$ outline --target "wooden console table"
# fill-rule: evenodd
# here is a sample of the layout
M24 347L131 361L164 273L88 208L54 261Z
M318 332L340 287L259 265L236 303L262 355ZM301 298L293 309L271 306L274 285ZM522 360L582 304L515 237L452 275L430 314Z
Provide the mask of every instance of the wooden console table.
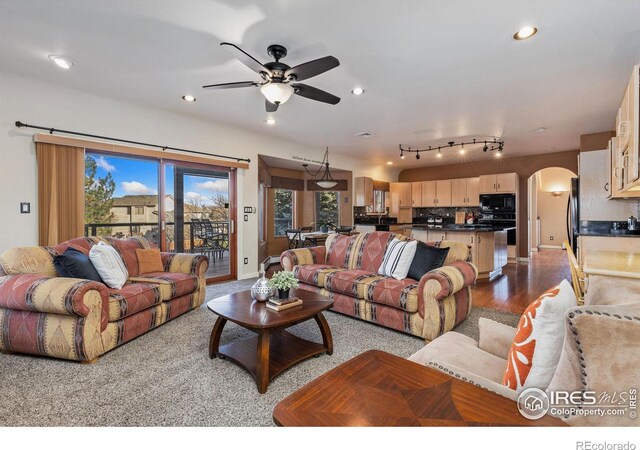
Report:
M342 364L306 385L277 404L273 413L273 421L279 426L567 426L561 420L548 416L532 421L521 416L514 401L441 372L381 351L373 350L364 353Z

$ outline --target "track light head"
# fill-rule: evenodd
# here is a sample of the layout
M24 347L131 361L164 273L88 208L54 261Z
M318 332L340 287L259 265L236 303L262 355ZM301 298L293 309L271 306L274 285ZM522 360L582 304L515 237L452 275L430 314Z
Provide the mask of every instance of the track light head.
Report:
M419 160L420 158L420 154L418 151L416 154L416 159Z

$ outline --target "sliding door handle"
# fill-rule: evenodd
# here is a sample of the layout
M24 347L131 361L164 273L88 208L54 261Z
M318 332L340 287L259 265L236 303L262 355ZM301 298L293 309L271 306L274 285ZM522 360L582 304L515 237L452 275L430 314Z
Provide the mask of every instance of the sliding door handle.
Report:
M235 232L235 220L230 220L230 234L234 234Z

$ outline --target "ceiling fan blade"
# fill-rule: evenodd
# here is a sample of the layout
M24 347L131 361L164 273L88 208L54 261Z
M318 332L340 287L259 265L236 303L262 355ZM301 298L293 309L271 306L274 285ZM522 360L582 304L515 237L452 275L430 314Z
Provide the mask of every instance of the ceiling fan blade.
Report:
M290 84L295 89L294 93L300 96L314 100L334 105L340 102L340 98L334 95L327 92L314 87L303 84Z
M328 56L321 58L298 65L289 69L285 73L285 79L290 76L294 76L296 81L301 81L318 75L334 68L340 65L340 63L338 59L332 56Z
M249 81L239 82L224 83L208 85L204 85L203 88L208 89L226 89L237 88L250 87L259 86L260 84L255 82Z
M271 103L270 101L265 99L265 104L266 112L276 112L278 108L278 104Z
M241 62L248 67L254 71L258 73L265 73L270 77L272 76L272 72L260 62L237 46L231 43L223 42L219 45L224 46L228 46L236 50L232 52L233 56L237 58Z

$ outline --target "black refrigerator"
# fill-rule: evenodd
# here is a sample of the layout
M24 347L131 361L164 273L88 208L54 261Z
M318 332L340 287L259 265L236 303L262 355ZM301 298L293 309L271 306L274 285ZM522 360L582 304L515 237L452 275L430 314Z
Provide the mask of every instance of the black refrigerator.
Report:
M567 233L568 239L571 244L574 254L577 254L577 239L579 231L579 178L571 178L571 190L570 190L567 208Z

